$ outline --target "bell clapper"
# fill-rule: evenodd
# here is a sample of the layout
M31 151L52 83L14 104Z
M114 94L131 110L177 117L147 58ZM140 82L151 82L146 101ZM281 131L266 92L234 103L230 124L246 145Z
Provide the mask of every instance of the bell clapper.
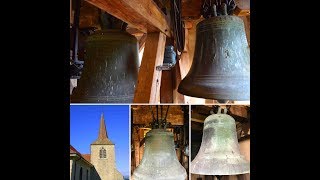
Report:
M218 179L216 180L221 180L222 179L222 175L216 175L214 176Z

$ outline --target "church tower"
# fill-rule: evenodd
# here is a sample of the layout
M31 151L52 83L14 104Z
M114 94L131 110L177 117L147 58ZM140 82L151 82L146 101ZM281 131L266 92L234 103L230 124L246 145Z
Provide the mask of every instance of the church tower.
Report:
M117 176L118 172L116 168L115 159L115 149L114 145L108 138L105 122L103 114L101 116L100 123L100 127L98 137L91 145L91 162L95 167L95 168L101 179L102 180L111 180L118 179Z

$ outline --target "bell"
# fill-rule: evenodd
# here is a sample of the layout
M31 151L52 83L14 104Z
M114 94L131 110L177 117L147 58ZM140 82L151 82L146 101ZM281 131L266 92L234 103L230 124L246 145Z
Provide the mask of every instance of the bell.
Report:
M174 50L173 46L169 45L171 46L167 46L165 47L164 58L163 64L171 64L169 65L174 66L176 63L176 54Z
M250 163L244 159L244 157L240 154L240 150L237 138L235 120L230 116L226 114L214 114L207 117L204 122L202 141L200 148L197 155L191 163L190 171L194 174L211 175L232 175L250 173Z
M132 176L134 180L185 180L187 176L186 170L180 163L177 158L175 150L174 145L173 133L167 131L163 129L153 129L147 133L145 139L145 147L143 157L139 166L134 171Z
M138 74L138 65L139 61L138 54L138 43L136 38L128 33L127 32L115 29L110 29L108 30L101 30L96 32L88 37L86 49L85 61L83 69L83 73L78 83L78 86L71 97L71 102L84 103L132 103Z
M190 96L208 99L213 99L223 101L234 100L250 100L250 63L249 48L246 37L243 20L238 17L227 15L220 16L215 16L204 20L197 25L196 30L196 39L194 59L191 67L188 73L179 85L178 92L185 95Z

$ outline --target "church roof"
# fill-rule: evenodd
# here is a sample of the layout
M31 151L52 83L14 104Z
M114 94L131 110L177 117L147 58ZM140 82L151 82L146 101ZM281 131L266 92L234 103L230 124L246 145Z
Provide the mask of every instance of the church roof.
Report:
M70 147L70 154L77 154L81 156L81 153L76 150L71 144Z
M70 155L73 154L75 154L79 157L85 160L86 162L87 160L87 162L90 166L94 166L91 164L90 158L90 154L82 154L71 145L70 146Z
M91 154L82 154L83 158L87 160L89 162L91 162Z
M107 134L105 122L103 114L101 114L100 123L100 127L98 137L99 138L92 143L93 144L108 145L114 145L114 143L113 143L108 139L108 135Z

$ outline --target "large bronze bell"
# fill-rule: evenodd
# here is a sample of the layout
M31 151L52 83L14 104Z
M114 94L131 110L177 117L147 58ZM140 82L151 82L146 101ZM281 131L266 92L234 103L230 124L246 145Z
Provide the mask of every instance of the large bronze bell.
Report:
M250 166L249 162L245 160L243 156L240 154L240 150L237 137L236 130L235 120L231 116L224 114L218 113L220 114L214 114L207 117L204 122L204 126L203 133L202 142L198 153L194 159L191 163L190 171L194 174L213 175L232 175L250 173Z
M132 103L138 74L138 65L139 61L138 52L138 43L136 38L128 33L127 32L115 29L111 29L109 30L104 30L98 31L88 37L86 49L85 62L82 75L78 83L78 86L71 97L71 102L90 103Z
M146 134L145 141L145 147L143 157L139 166L134 171L132 176L134 180L185 180L187 176L186 171L180 163L177 158L174 144L173 133L167 131L163 129L153 129Z
M238 17L227 15L222 15L209 18L202 21L196 26L196 37L195 52L193 62L189 72L179 85L178 92L185 95L208 99L212 99L224 101L231 100L250 100L250 63L249 48L246 37L243 20Z

